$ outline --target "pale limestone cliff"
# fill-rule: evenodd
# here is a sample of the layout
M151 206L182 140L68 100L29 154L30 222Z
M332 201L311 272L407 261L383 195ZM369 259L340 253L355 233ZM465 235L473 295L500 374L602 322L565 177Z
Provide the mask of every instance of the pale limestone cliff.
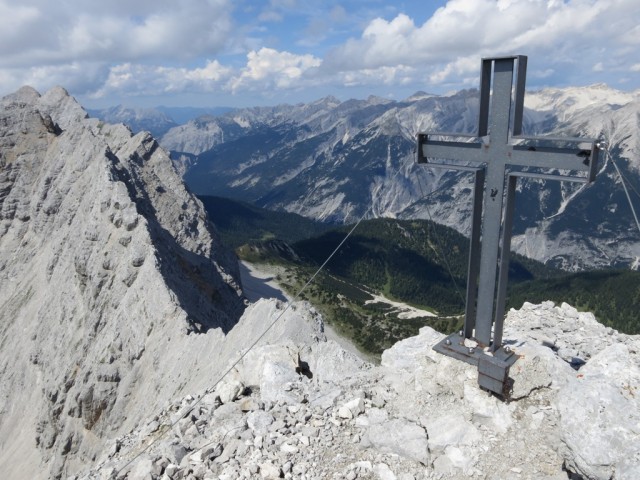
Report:
M167 155L147 133L133 134L125 127L89 119L79 104L60 87L41 95L27 86L0 100L0 470L4 479L56 477L86 465L102 448L105 439L135 427L140 418L156 410L197 381L193 371L216 361L222 354L221 340L238 320L244 309L235 256L221 246L198 200L186 190Z

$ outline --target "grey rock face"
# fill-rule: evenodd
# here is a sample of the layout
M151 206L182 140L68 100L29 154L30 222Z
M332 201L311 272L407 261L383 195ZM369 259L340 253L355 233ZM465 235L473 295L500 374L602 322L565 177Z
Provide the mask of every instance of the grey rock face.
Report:
M520 358L510 372L518 396L505 403L477 387L477 371L471 366L437 354L430 347L443 336L425 326L418 336L401 341L384 353L382 366L376 367L345 357L327 341L301 346L279 341L256 349L256 359L286 359L297 358L309 365L319 365L316 356L343 358L344 375L330 379L296 373L294 360L279 362L286 374L274 377L268 369L255 369L255 359L239 367L233 376L250 387L244 392L258 408L247 413L240 408L247 399L221 405L208 400L213 393L204 393L199 407L193 397L175 403L156 417L167 433L138 458L139 446L153 439L142 430L120 439L121 451L108 454L82 480L113 472L112 478L129 478L129 472L145 472L153 478L165 478L151 470L163 458L180 468L170 471L172 478L299 478L317 480L331 478L362 479L418 479L507 478L557 480L571 478L631 480L638 478L638 436L639 338L621 335L598 324L591 314L580 313L566 304L559 307L547 303L540 305L525 304L521 310L508 312L506 338ZM591 345L578 371L548 341L548 334L567 348ZM194 405L192 413L175 424L167 424L173 412L187 405ZM191 451L184 459L173 458L165 445L182 444ZM257 388L268 377L271 383L268 392ZM312 398L333 398L331 402L312 402ZM273 401L273 392L288 393Z
M243 311L236 258L222 247L198 200L185 189L168 156L148 134L132 135L127 128L90 119L78 103L59 86L42 95L27 86L0 101L0 339L0 467L7 478L41 478L71 473L101 450L103 439L135 426L142 415L149 415L193 380L182 371L185 365L197 366L199 353L215 351L223 334L237 322ZM188 332L211 332L198 340Z

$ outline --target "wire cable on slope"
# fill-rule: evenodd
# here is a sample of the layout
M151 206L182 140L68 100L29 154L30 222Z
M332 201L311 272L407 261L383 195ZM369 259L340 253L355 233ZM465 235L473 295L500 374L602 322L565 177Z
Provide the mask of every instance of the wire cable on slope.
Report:
M619 176L620 176L621 182L634 218L639 232L640 232L640 222L637 215L630 196L623 176L618 166L610 152L608 148L608 144L605 142L600 142L602 146L608 157L614 166Z
M267 334L299 298L304 291L324 268L356 229L369 212L368 209L353 226L340 243L311 277L300 289L294 296L291 302L288 302L286 307L267 327L256 339L218 379L209 389L215 389L220 382L226 377ZM118 469L116 476L150 448L163 436L166 431L171 431L179 421L193 411L204 397L204 394L194 402L187 411L185 411L182 415L159 434L157 438L155 439L122 467Z
M220 382L226 377L267 334L291 307L294 303L298 301L300 296L319 274L340 249L343 245L373 208L373 202L369 207L359 218L343 239L311 277L299 290L285 308L267 327L223 374L218 379L209 389L215 389ZM133 462L148 450L163 437L165 433L172 430L180 420L190 414L201 401L204 397L204 395L199 398L175 421L168 425L168 428L163 428L152 441L125 464L117 470L116 477ZM400 167L396 172L391 181L395 180L400 172Z
M638 192L638 191L627 177L620 171L619 172L621 177L628 185L635 194L640 198L640 192Z

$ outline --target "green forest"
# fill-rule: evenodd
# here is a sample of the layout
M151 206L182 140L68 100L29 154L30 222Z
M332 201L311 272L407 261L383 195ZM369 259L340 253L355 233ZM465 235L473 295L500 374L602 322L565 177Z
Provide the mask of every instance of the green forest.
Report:
M427 325L446 333L458 330L463 322L464 303L469 247L469 240L453 229L425 220L374 219L362 222L301 297L315 304L334 328L351 339L365 352L377 355L400 339L416 334L421 327ZM287 212L271 212L251 205L217 197L200 197L224 242L236 250L240 258L253 262L274 263L285 267L287 274L278 279L281 285L294 295L342 241L352 226L334 226L321 223ZM536 303L551 300L557 303L566 302L581 310L593 312L602 323L629 334L640 334L640 272L612 270L602 270L569 274L518 255L511 254L507 307L519 308L525 301ZM386 304L368 303L375 293L436 313L436 317L399 319Z
M327 266L327 270L334 275L368 286L390 297L414 305L431 308L444 316L460 314L464 309L469 243L468 239L453 229L425 220L374 219L363 222ZM351 227L347 226L335 229L313 238L294 243L293 248L305 259L318 265L322 263L342 240ZM548 278L560 272L515 254L510 264L510 282L520 282L537 278Z
M565 302L582 311L591 311L600 322L622 332L630 334L640 334L640 272L625 270L597 270L577 273L549 279L538 279L521 284L511 286L507 303L508 307L518 308L526 301L533 303L539 303L546 300L551 300L558 304Z

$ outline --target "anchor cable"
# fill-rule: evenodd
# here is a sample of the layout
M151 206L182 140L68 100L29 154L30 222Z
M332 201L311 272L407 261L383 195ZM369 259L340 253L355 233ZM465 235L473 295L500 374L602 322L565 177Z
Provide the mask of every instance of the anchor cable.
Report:
M608 148L607 142L600 142L601 148L604 147L603 149L608 157L615 168L620 178L622 186L626 195L629 204L639 232L640 232L640 222L637 215L627 188L625 180L618 166L610 152Z
M294 303L298 301L300 296L333 257L352 234L369 212L369 208L353 226L343 239L317 270L293 297L292 301L288 302L286 307L267 327L236 360L218 379L208 390L214 390L226 377L250 352L267 334L291 307ZM204 394L194 402L178 419L173 422L155 439L117 471L116 476L126 468L162 438L165 432L173 429L179 421L191 413L204 397Z
M299 290L285 308L266 328L221 376L217 380L208 390L213 391L226 377L267 334L276 324L299 298L306 289L320 273L362 222L365 218L373 209L373 203L371 203L367 210L363 213L338 245L315 272L303 286ZM165 433L172 430L180 420L184 418L194 410L197 405L201 402L205 395L201 395L186 411L182 413L178 419L168 425L168 428L163 428L161 432L145 447L125 464L117 470L116 477L125 469L138 458L147 451L161 439ZM401 170L399 167L391 181L395 180Z

